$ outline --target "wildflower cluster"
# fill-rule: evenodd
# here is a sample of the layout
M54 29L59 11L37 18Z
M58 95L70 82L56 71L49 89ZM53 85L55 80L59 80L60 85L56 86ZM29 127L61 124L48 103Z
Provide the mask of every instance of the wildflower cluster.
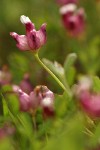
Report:
M56 94L49 89L46 85L40 85L34 86L31 81L29 72L24 73L23 78L18 84L14 83L12 74L8 66L6 65L3 66L0 71L0 82L1 98L0 96L2 113L0 131L0 142L4 150L10 146L12 150L16 149L17 147L23 149L27 149L27 143L30 150L37 149L52 150L57 148L59 150L63 147L65 150L64 145L68 150L70 145L70 150L74 150L73 147L77 150L85 149L87 150L92 148L94 149L98 148L100 144L99 140L100 136L98 136L97 132L100 132L100 127L99 123L100 115L100 78L96 77L85 76L78 79L76 84L73 82L71 85L67 77L68 77L74 81L74 75L75 68L74 63L77 57L76 53L69 54L66 58L63 66L56 62L53 63L45 58L43 61L39 58L39 49L45 44L47 39L46 30L46 23L43 24L37 32L34 23L27 17L23 15L20 18L21 23L25 26L26 30L26 35L20 35L15 32L10 32L11 37L17 42L16 46L22 51L29 51L34 57L37 61L52 77L62 89L64 91L60 94ZM56 0L61 5L60 12L64 26L72 36L76 36L83 32L85 23L85 13L83 8L77 8L78 0ZM60 146L57 146L57 142L60 142ZM81 138L83 142L78 143ZM5 140L7 144L7 147L5 147ZM94 140L94 143L90 142ZM22 143L19 141L22 140Z

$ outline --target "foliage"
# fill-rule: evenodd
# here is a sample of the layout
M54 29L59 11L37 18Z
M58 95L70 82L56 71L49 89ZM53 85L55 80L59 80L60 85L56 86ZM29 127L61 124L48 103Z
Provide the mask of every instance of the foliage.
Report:
M73 37L64 29L59 12L60 6L57 6L56 0L28 0L21 1L1 0L0 10L1 8L0 19L1 17L0 25L1 29L0 30L0 64L1 68L0 73L0 150L51 150L92 150L100 150L100 109L99 105L100 97L100 67L99 51L100 45L100 1L92 0L85 1L79 0L78 7L82 6L85 10L86 16L85 28L82 35ZM38 54L31 51L26 51L24 52L18 51L8 34L11 31L16 30L23 35L24 30L18 21L19 16L23 14L29 16L35 23L37 30L43 22L47 22L47 35L48 39L46 45L41 48L39 54L42 59L39 58ZM83 105L84 99L88 101L84 104L87 104L93 100L94 105ZM24 91L24 88L29 89L29 86L32 86L32 91ZM89 80L79 80L83 77L88 77ZM27 110L23 111L20 106L25 107L27 106ZM31 101L31 106L28 104L27 100ZM8 68L2 67L7 63ZM21 83L24 87L22 90ZM10 78L9 74L11 74L11 80ZM87 95L90 95L89 99ZM31 93L33 94L31 98Z

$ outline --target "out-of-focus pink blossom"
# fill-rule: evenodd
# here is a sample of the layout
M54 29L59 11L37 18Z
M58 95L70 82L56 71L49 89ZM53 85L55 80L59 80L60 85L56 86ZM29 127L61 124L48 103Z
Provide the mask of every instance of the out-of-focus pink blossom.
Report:
M60 9L60 13L62 17L62 21L64 25L64 26L68 32L71 36L77 36L81 34L84 30L85 24L85 13L83 8L81 8L77 9L77 6L74 4L69 4L62 6Z
M30 94L30 93L33 89L33 88L32 84L30 80L30 76L29 73L25 73L24 76L23 80L19 83L21 84L19 85L23 92L28 93L26 94Z
M32 107L35 109L39 107L42 108L43 112L43 115L46 116L52 116L54 113L54 96L53 92L49 90L46 86L40 86L42 85L38 86L34 89L34 91L30 93L30 98L32 103Z
M92 83L92 79L88 76L84 76L80 78L78 82L78 85L75 85L73 89L74 89L74 93L78 98L78 95L81 95L79 94L85 91L90 91L92 87L93 81Z
M36 31L34 24L33 24L29 18L23 15L20 17L21 22L23 23L26 29L26 35L18 35L17 33L13 32L10 33L11 36L15 39L17 43L16 45L19 49L23 51L27 50L31 50L35 52L38 52L35 50L37 50L46 43L46 23L42 24L42 27L41 25L40 30Z
M54 93L47 88L46 86L41 86L43 85L36 86L36 88L32 91L31 91L29 95L23 91L22 90L19 86L15 86L14 84L13 88L14 92L18 95L19 99L19 103L20 111L27 112L31 113L33 115L39 107L40 108L42 109L44 118L52 116L54 116Z
M12 78L11 71L10 73L9 69L7 65L4 65L0 71L0 85L2 85L11 84Z
M78 85L75 86L75 90L74 92L76 96L79 101L78 101L84 111L84 112L88 113L86 114L93 118L100 117L100 93L94 93L92 89L92 82L91 78L87 77L84 77L80 79Z
M20 89L18 92L19 96L19 101L20 109L21 111L25 111L25 112L30 110L32 106L29 95L24 92Z
M59 5L63 5L72 3L77 4L78 0L56 0L56 1Z
M12 125L8 124L9 125L5 124L1 129L0 127L0 139L2 139L14 134L15 133L15 129Z
M82 92L81 92L79 96L80 103L84 111L91 117L100 117L100 94L96 94L86 91Z

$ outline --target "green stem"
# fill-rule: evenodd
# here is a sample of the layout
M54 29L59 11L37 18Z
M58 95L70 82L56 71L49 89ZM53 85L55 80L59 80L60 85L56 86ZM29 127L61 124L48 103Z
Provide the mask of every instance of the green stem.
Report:
M50 69L49 71L49 67L48 69L46 65L45 67L45 65L40 59L38 55L38 53L34 54L34 55L36 59L39 63L41 65L42 65L43 68L53 77L60 86L60 88L61 86L63 90L67 92L68 96L69 94L67 90L63 84L61 82L53 73L53 71L52 73Z
M65 78L65 76L62 76L62 82L66 88L70 96L72 97L72 93L70 88Z

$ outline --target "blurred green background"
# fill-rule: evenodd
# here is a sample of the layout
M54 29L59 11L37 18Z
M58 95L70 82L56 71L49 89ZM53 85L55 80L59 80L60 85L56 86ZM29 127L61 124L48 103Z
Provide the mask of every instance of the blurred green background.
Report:
M34 85L34 86L38 84L44 84L48 85L54 90L58 85L52 79L37 63L34 59L31 53L27 52L22 53L15 45L15 41L10 37L9 32L16 32L19 34L25 34L25 29L22 24L21 24L19 19L21 15L25 15L27 16L35 23L36 29L39 29L42 23L46 22L47 24L47 41L46 45L42 47L39 53L40 57L49 59L52 61L56 60L57 61L62 64L64 63L64 60L69 53L73 52L77 53L78 57L78 58L75 64L76 72L78 74L95 74L100 75L100 2L95 0L79 0L78 7L82 7L85 9L86 15L86 25L84 33L81 37L77 38L73 38L68 36L66 31L63 26L61 21L61 17L59 13L59 7L56 2L55 0L4 0L0 0L0 67L4 64L9 64L10 68L13 73L14 82L17 83L22 79L24 73L28 71L31 72L31 79Z

